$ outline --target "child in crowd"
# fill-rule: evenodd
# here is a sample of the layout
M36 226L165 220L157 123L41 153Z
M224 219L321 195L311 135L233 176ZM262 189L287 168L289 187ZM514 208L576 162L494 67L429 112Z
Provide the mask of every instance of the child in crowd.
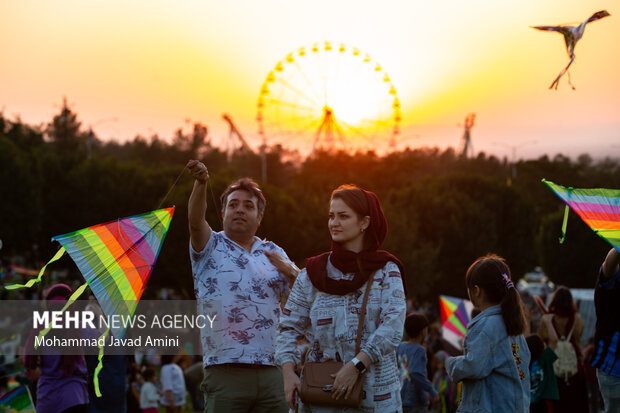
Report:
M463 391L458 412L497 412L528 413L530 401L530 383L529 370L530 354L523 332L525 328L525 321L521 299L510 278L510 270L504 259L495 255L487 255L476 260L469 268L466 274L466 284L469 296L474 306L480 308L481 313L469 323L464 345L464 355L450 358L446 362L446 369L454 382L463 381Z
M147 368L143 371L144 383L141 388L140 393L140 407L142 413L158 413L158 407L159 393L157 389L155 384L157 380L157 376L155 371L151 368Z
M449 355L446 351L440 350L434 356L437 361L437 369L432 379L433 386L438 393L438 397L439 401L433 410L436 413L452 413L456 412L460 398L461 383L456 384L452 381L445 368L445 362Z
M408 341L400 344L397 350L397 355L399 368L401 375L401 395L404 413L411 413L428 412L429 394L433 401L437 401L437 392L433 387L427 376L427 364L426 351L422 344L428 334L428 328L429 324L427 318L422 314L413 312L409 314L405 320L405 330L408 336Z
M559 400L559 395L557 381L553 366L554 361L558 358L551 348L546 346L540 337L534 334L527 337L526 341L531 354L530 371L531 390L530 393L530 413L552 413L554 412L551 400Z
M162 367L160 372L163 395L161 399L161 403L165 408L166 413L182 413L186 397L186 390L184 376L182 369L175 362L177 357L170 355L162 355L161 358Z

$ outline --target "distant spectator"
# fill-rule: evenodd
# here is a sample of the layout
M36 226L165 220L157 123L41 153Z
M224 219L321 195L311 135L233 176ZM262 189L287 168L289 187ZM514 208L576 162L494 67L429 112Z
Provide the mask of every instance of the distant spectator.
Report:
M448 374L445 367L445 362L449 355L448 353L442 350L437 352L434 357L437 361L437 368L434 374L432 382L434 388L438 393L438 402L434 407L432 411L436 413L454 413L457 409L460 396L461 383L454 383Z
M128 381L128 388L126 393L127 407L127 413L141 413L140 402L140 396L141 386L143 385L144 381L142 374L140 372L140 367L134 358L134 361L128 365L127 373Z
M427 318L422 314L414 312L407 315L405 322L405 330L408 336L407 342L403 342L398 346L397 353L398 364L401 378L401 395L403 410L404 413L413 413L428 412L429 400L429 395L435 403L438 401L437 392L433 387L427 376L427 361L426 352L422 344L428 334L428 328L429 324Z
M24 361L30 377L34 379L39 374L37 388L37 402L36 409L37 413L62 413L66 411L73 413L86 413L88 409L87 370L83 354L56 354L34 353L34 338L40 332L34 329L28 339ZM64 284L56 284L47 291L46 302L49 310L60 310L74 291ZM50 331L49 335L57 333L78 338L81 331L64 329L60 332Z
M559 395L556 377L553 367L553 362L558 359L551 348L547 347L538 335L529 335L526 340L531 353L530 370L530 379L531 383L530 394L530 413L554 413L552 402L559 399Z
M151 368L146 368L143 373L144 381L145 381L140 391L140 406L142 413L158 413L158 407L159 393L157 389L155 384L157 380L157 375L155 371Z
M185 404L186 390L183 372L181 368L174 362L176 357L171 355L162 355L161 360L162 364L161 373L162 394L161 403L165 408L166 413L181 413Z
M549 304L549 314L544 315L538 330L538 334L542 340L550 346L559 357L558 363L568 363L561 361L566 358L563 353L558 350L558 343L564 339L571 343L576 357L574 373L570 374L564 373L563 377L558 376L559 400L553 402L555 412L587 412L588 408L586 386L582 363L583 359L580 344L581 336L585 325L577 310L571 292L567 287L559 286L554 293ZM555 367L557 376L558 374L557 367Z

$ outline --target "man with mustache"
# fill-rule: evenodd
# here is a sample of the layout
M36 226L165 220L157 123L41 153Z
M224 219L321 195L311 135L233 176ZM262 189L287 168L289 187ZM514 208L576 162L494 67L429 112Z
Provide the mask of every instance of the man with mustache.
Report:
M230 185L221 196L223 232L213 231L205 219L207 183L209 176L206 166L200 161L192 160L186 164L195 181L188 205L190 237L190 254L196 295L199 311L212 317L217 314L212 327L201 330L204 360L204 379L201 387L205 394L205 412L259 412L288 411L284 397L282 376L274 361L276 331L279 321L280 303L287 294L299 271L281 248L272 242L260 239L255 235L263 217L266 201L258 185L249 178L242 178Z

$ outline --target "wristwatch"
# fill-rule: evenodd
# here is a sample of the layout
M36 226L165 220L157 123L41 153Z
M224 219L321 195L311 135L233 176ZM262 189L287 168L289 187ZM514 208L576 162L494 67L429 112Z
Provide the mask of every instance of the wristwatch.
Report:
M351 360L351 361L359 372L360 374L364 374L366 371L366 367L363 362L355 357Z

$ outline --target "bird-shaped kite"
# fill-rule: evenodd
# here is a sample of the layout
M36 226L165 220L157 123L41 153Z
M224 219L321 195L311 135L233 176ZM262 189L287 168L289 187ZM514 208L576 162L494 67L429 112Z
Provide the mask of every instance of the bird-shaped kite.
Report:
M560 78L566 73L575 59L574 49L578 41L582 38L586 24L611 15L606 10L602 10L595 13L590 17L578 26L561 25L555 26L533 26L531 27L543 31L553 31L561 33L564 37L565 42L568 54L569 54L570 60L567 66L563 69L550 86L549 89L555 88L557 90ZM570 80L570 72L568 81L573 90L575 89Z

